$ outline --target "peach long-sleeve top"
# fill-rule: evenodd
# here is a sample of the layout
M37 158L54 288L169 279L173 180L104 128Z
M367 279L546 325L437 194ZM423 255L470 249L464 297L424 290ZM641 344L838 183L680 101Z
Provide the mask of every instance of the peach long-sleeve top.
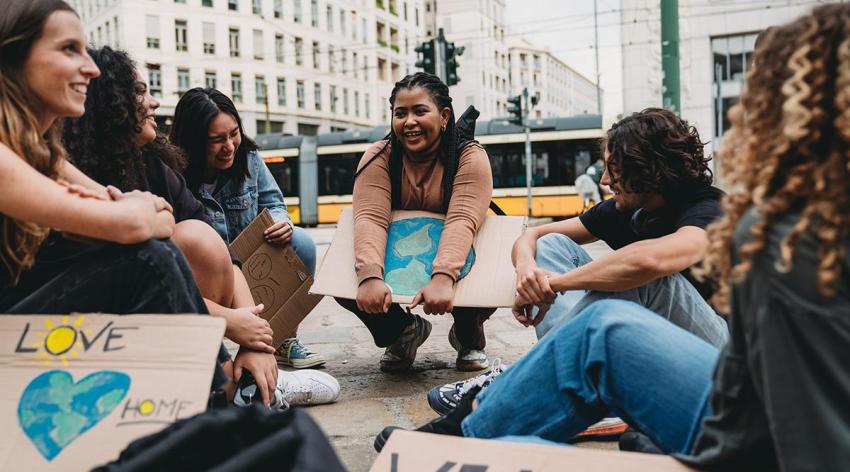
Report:
M491 167L485 150L476 142L465 147L459 158L458 168L453 184L453 190L437 252L432 268L432 274L445 274L456 280L470 250L475 234L484 220L491 199L493 187ZM379 141L371 146L364 154L357 169L367 164L380 151L378 156L360 173L355 181L353 195L355 263L358 284L369 278L383 278L385 252L392 207L391 182L389 170L390 143ZM436 159L417 161L404 155L403 160L400 197L402 209L440 213L443 207L442 190L443 165Z

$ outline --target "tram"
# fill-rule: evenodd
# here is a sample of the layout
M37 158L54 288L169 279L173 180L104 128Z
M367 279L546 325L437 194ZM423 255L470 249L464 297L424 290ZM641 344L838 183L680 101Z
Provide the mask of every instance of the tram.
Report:
M283 192L290 213L295 223L308 226L336 222L341 211L352 204L353 177L360 158L372 143L385 138L390 127L382 126L359 131L329 133L316 136L286 136L278 134L259 135L256 140L261 147L260 153ZM599 141L603 134L600 115L582 115L573 117L533 119L531 125L532 159L532 217L565 218L579 214L583 208L583 201L576 193L574 181L599 155ZM525 135L520 127L501 120L477 122L475 138L485 147L490 159L494 183L493 200L509 215L525 215L527 211L526 175L524 153Z

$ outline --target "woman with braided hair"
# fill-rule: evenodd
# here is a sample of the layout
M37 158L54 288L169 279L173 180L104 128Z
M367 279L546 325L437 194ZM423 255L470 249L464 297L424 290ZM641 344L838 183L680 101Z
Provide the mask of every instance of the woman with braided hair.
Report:
M702 269L722 283L716 305L729 311L730 339L722 351L634 303L619 301L598 301L542 340L525 357L493 381L485 391L468 395L451 413L418 429L423 431L483 438L525 434L562 443L611 411L645 434L660 448L695 467L708 470L808 471L850 470L850 284L850 62L850 4L835 4L816 7L811 14L765 32L758 44L740 103L729 112L732 124L719 152L728 189L724 217L708 229L712 247ZM392 430L386 429L375 442L380 448Z
M431 281L415 296L410 309L421 304L427 315L453 314L454 324L449 334L450 343L458 351L457 370L479 370L487 367L483 322L496 310L475 308L455 308L452 303L455 283L470 251L473 239L486 214L492 193L492 176L488 156L482 147L474 141L460 141L455 124L455 117L448 88L436 75L417 73L405 77L395 84L389 100L392 107L391 130L386 139L374 144L361 159L355 178L353 197L356 271L359 284L356 300L337 299L341 305L359 317L371 332L377 346L387 348L380 361L381 371L404 371L412 365L418 348L427 338L432 327L429 322L392 302L390 289L384 282L384 260L388 229L392 210L420 210L446 214L444 227L433 263Z

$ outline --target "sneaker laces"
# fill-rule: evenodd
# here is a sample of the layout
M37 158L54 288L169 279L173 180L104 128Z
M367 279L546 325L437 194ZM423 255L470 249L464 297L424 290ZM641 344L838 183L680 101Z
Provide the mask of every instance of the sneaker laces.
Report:
M506 369L508 365L503 365L500 359L496 358L493 362L491 370L473 378L467 380L463 382L458 391L459 396L463 396L472 389L478 387L484 388Z
M314 355L314 353L301 343L298 338L290 338L284 342L284 346L286 346L286 351L291 355L288 357L303 358L307 358Z

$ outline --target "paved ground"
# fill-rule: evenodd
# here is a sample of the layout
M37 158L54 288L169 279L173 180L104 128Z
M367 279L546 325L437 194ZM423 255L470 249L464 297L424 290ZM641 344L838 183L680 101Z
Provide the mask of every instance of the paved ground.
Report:
M470 377L468 373L454 371L455 352L448 343L447 337L451 322L451 316L428 316L434 327L430 337L420 349L412 371L401 374L390 374L379 371L378 362L383 349L376 348L368 331L355 316L340 307L331 298L325 298L301 325L299 335L304 343L323 355L328 361L326 371L338 379L341 386L341 398L336 404L311 407L309 411L328 435L339 456L351 472L367 471L376 457L372 444L375 434L388 425L411 427L422 424L436 416L427 404L425 393L433 386ZM532 328L527 329L515 322L509 310L501 308L485 325L488 338L487 353L492 360L497 357L508 363L513 363L537 341ZM333 236L334 226L308 229L317 243L320 261ZM587 447L615 448L615 443L584 443ZM591 255L603 253L608 247L596 245L589 248Z

